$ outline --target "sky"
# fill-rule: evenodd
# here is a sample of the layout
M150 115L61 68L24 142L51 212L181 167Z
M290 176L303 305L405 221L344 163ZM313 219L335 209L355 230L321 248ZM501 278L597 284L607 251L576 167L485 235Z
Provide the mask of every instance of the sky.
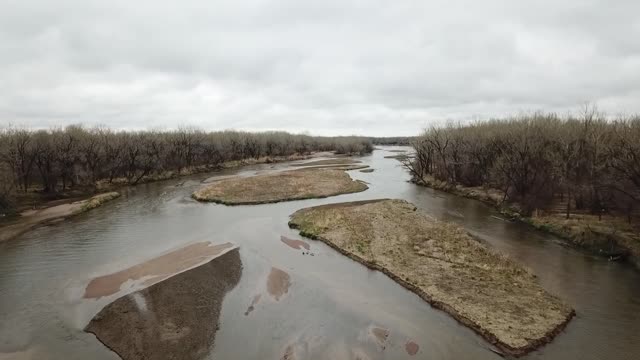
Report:
M640 1L553 0L520 1L434 0L428 1L328 0L162 1L152 0L60 0L54 1L0 0L0 124L39 128L81 123L87 126L104 125L117 129L171 129L188 126L209 130L234 129L255 131L280 130L318 135L416 136L425 127L449 120L468 121L541 110L563 113L577 110L587 102L610 114L639 114L640 110Z

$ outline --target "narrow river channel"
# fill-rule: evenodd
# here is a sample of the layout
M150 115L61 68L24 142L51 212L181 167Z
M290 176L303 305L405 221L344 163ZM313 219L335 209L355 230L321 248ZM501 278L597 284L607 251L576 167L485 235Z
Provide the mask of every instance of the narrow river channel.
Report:
M576 309L577 316L552 343L524 357L528 359L637 359L640 353L640 272L625 264L607 262L567 247L554 237L534 231L523 225L506 221L488 206L476 201L457 197L407 183L409 176L396 160L383 157L395 154L384 148L360 159L376 170L372 173L350 172L351 176L369 182L369 191L323 199L288 202L268 205L230 207L196 202L189 195L205 182L236 174L244 176L287 168L287 164L267 164L137 186L124 190L121 198L73 219L32 231L15 240L0 244L0 358L49 359L118 359L92 335L81 331L104 305L104 301L82 299L84 288L91 278L128 267L173 248L199 241L230 242L238 246L243 269L239 282L224 300L214 345L205 359L281 359L287 348L293 346L311 359L446 359L500 359L484 340L380 273L369 270L319 242L302 238L287 226L288 216L300 208L329 203L380 198L404 198L433 216L458 223L483 240L531 268L547 290L560 296ZM290 286L274 296L267 289L268 279L274 268L277 274L288 274ZM387 329L389 334L384 347L368 338L372 328ZM281 236L310 243L310 250L296 249L281 240ZM419 346L417 353L410 356L406 345L409 341Z

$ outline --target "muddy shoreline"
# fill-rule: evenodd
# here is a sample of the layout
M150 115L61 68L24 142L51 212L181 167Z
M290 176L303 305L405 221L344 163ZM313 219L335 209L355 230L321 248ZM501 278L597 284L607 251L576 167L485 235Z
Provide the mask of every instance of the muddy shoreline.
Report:
M448 183L428 179L422 180L411 179L411 182L417 185L434 189L469 199L480 201L494 208L501 214L510 220L519 222L540 231L556 236L564 241L567 245L590 254L616 261L621 260L629 262L640 270L640 242L636 243L633 239L623 238L618 235L614 235L617 229L609 230L613 233L596 232L591 229L588 222L583 224L587 231L573 231L565 229L560 225L547 223L543 218L539 219L532 217L524 216L518 212L517 208L513 206L506 206L502 204L501 197L497 195L497 190L485 189L483 194L478 189L459 186L454 186ZM602 251L602 244L613 243L613 247L619 250L607 251ZM581 240L586 236L591 236L592 241L586 242Z
M565 328L568 323L576 314L572 308L561 321L549 329L541 336L535 339L528 339L525 346L512 346L478 323L465 316L448 303L435 299L433 295L428 293L415 283L416 279L404 278L388 268L375 259L369 260L338 244L334 241L322 235L322 231L312 225L308 227L312 231L305 231L305 225L301 226L300 219L295 218L299 212L316 209L314 207L301 210L292 215L292 219L289 223L290 228L298 229L302 236L322 241L345 256L366 266L371 269L380 271L407 289L415 293L434 307L447 313L460 323L470 328L498 349L501 353L517 357L524 355L548 343ZM350 203L325 205L316 207L325 210L342 207L357 207L368 204L374 204L378 202L384 202L390 200L374 200ZM329 227L328 231L333 235L340 230Z

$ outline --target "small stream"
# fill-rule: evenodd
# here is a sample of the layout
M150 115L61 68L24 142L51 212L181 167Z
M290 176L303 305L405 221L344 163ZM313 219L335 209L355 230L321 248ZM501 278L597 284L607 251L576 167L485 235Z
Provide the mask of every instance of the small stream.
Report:
M264 205L227 207L222 205L196 203L189 195L205 182L232 175L250 176L259 173L287 169L287 164L265 164L132 187L122 191L122 197L88 213L54 225L36 229L15 240L0 244L0 359L118 359L92 335L81 330L106 303L105 299L91 300L82 299L84 288L91 278L128 267L173 248L200 241L238 244L243 268L238 285L227 294L222 306L219 329L207 359L281 359L290 346L305 359L492 359L500 358L489 350L485 341L441 311L435 309L379 272L371 271L319 242L302 238L287 226L288 216L300 208L330 203L381 198L404 198L433 216L460 224L473 234L531 268L546 289L560 296L576 309L577 315L552 343L528 355L525 359L636 359L640 357L640 272L629 265L596 258L568 247L555 237L535 231L524 225L501 220L494 210L480 202L454 196L408 183L409 176L396 160L383 157L393 155L384 148L360 159L376 170L372 173L349 172L352 177L368 182L370 189L364 192L327 198ZM267 289L268 278L274 268L288 274L291 285L276 298ZM282 242L281 236L310 244L309 255ZM388 337L383 346L370 336L373 328L388 329ZM419 345L418 353L411 356L405 347L409 341Z

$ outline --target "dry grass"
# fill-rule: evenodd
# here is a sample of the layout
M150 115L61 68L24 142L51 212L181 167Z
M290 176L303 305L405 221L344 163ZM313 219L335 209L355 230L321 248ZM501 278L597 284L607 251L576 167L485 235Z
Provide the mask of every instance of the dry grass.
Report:
M475 330L504 351L514 355L521 355L551 340L554 335L561 330L573 314L573 310L559 299L545 291L530 272L503 255L494 253L459 227L452 224L438 221L417 211L413 204L400 200L382 200L375 201L335 204L302 209L291 216L290 226L299 229L302 235L322 240L347 255L371 267L382 271L435 306L451 314L459 321Z
M271 203L285 201L327 197L337 195L364 191L368 188L364 183L352 180L348 174L342 170L328 169L303 169L244 178L235 178L227 179L214 183L196 191L193 196L196 200L214 202L229 205L239 205Z
M519 204L504 202L504 192L495 189L480 187L467 187L459 185L454 186L447 182L437 180L428 175L416 183L429 187L461 196L482 201L499 209L501 213L513 219L521 221L531 225L537 229L550 233L568 241L572 245L586 249L595 254L599 255L608 256L620 253L631 255L631 260L640 268L640 236L637 229L621 217L604 216L600 220L597 215L585 214L572 214L568 220L565 213L553 212L538 216L526 217L521 214Z

